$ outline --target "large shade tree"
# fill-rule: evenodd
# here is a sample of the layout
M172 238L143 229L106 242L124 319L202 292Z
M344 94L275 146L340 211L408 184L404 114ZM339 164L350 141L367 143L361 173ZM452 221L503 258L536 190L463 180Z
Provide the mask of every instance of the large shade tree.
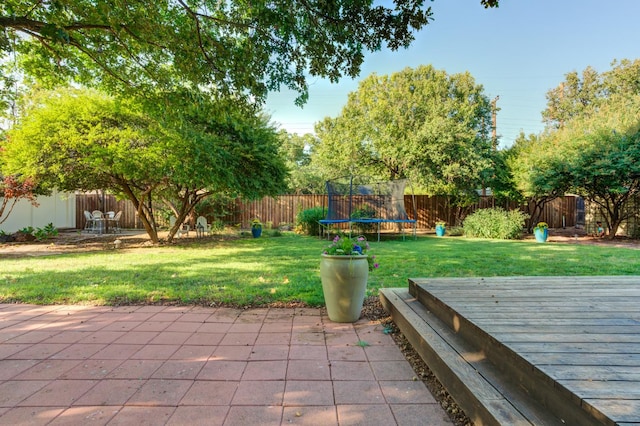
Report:
M598 110L587 116L576 119L552 136L558 141L550 166L556 176L567 170L572 191L582 196L598 207L609 231L609 237L613 238L623 222L629 219L638 217L638 211L630 205L630 201L640 195L640 95L617 95L609 98L606 103L601 103Z
M637 216L637 211L629 207L629 201L640 194L640 95L617 95L598 102L598 109L574 117L558 129L548 129L540 135L519 136L514 145L504 153L510 182L528 203L530 216L529 231L538 220L547 203L569 192L577 194L590 201L598 208L608 227L610 237L614 237L622 222Z
M249 2L245 0L179 0L167 2L125 2L106 0L62 0L52 1L6 0L0 3L0 65L2 69L0 85L0 106L7 106L2 101L16 97L15 83L18 76L28 76L49 87L71 81L89 86L100 86L112 93L121 92L154 98L158 92L168 93L184 86L213 89L220 94L231 94L235 100L245 96L260 103L269 91L287 87L298 92L297 104L307 100L307 76L323 77L335 82L344 76L358 76L366 52L386 47L392 50L408 46L414 38L414 32L424 27L431 17L431 7L424 7L424 0L394 0L381 5L370 1L324 0ZM479 0L486 7L498 7L498 0Z
M252 94L255 98L264 98L268 90L277 90L283 85L300 92L299 103L307 98L307 75L324 77L334 81L345 75L353 77L359 74L365 51L380 50L384 45L393 50L408 46L414 38L414 33L429 22L432 10L424 5L424 0L394 0L383 5L367 0L305 0L260 2L241 0L222 1L214 0L136 1L125 2L109 0L58 0L54 1L6 0L0 4L0 52L4 56L18 52L21 70L44 79L70 79L87 84L102 84L111 88L141 90L186 80L198 85L214 85L218 90ZM499 0L480 0L485 7L496 7Z
M575 72L568 73L565 80L547 93L547 108L542 113L547 125L547 138L556 141L551 150L551 157L545 167L552 168L546 185L553 188L559 176L569 176L571 190L581 195L598 206L609 228L609 235L613 237L622 222L636 214L627 204L637 193L638 170L635 166L640 159L638 155L637 127L640 122L640 59L613 61L611 70L600 73L588 66L580 76Z
M532 228L537 224L544 211L546 205L555 199L564 195L570 188L570 179L566 152L562 152L558 147L563 143L549 133L525 136L522 132L511 147L501 152L506 169L499 172L501 183L497 186L513 200L522 201L527 207L529 216L528 231L532 233Z
M115 99L98 92L67 89L43 93L33 98L20 121L9 133L9 137L4 143L5 170L10 173L18 173L35 178L41 187L65 190L90 190L105 189L132 201L144 226L153 242L159 241L154 214L154 202L163 201L172 206L177 217L177 225L170 231L169 239L198 202L212 193L228 192L251 198L278 194L283 187L286 170L278 154L277 134L264 117L256 115L252 108L238 101L216 99L186 90L158 95L156 101L143 105Z
M449 196L455 206L462 207L477 194L476 190L482 187L484 174L491 166L491 104L483 89L469 73L448 74L431 66L421 66L414 69L409 68L388 76L371 75L361 82L357 91L349 94L348 102L338 117L326 119L315 127L321 143L316 147L315 160L322 164L325 170L332 170L337 174L369 174L385 179L409 177L430 194Z

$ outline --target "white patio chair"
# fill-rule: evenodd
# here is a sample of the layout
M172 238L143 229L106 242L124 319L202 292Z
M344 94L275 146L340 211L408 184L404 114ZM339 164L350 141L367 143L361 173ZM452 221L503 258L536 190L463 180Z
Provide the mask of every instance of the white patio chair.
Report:
M94 222L94 230L96 233L103 234L105 231L106 224L106 220L101 210L95 210L90 214L92 214Z
M95 232L96 224L96 223L94 218L90 212L85 210L84 213L85 219L85 223L84 230L88 232Z
M108 218L109 223L109 227L115 234L116 232L121 233L121 229L120 226L119 221L122 215L122 211L118 211L116 214L111 217Z
M196 221L196 227L199 232L201 231L203 235L211 235L212 232L210 223L208 225L207 219L203 216L199 216Z

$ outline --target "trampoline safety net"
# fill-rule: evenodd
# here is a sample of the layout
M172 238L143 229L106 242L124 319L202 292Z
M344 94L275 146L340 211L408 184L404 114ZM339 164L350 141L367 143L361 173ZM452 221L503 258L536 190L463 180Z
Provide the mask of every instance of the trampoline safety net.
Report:
M380 223L408 223L414 225L414 236L416 220L410 219L405 207L405 190L407 183L406 179L366 183L365 179L358 180L354 177L331 180L326 182L328 199L326 219L320 221L321 224L327 225L341 223L378 223L378 237L379 235ZM413 212L413 217L416 218L415 202L412 202Z

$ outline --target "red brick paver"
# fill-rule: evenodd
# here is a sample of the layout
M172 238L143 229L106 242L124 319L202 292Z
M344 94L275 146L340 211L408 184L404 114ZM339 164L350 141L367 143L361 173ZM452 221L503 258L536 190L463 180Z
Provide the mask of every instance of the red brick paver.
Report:
M452 425L445 413L415 374L391 338L383 333L382 326L362 320L354 324L334 324L317 309L265 309L239 310L224 308L141 306L107 307L10 305L0 303L0 424L61 425L97 424L106 425L315 425Z

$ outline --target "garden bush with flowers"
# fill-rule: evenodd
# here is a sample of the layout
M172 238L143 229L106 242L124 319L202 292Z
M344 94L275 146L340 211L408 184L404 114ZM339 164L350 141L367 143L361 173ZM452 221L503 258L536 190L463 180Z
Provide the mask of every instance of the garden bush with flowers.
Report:
M324 249L323 254L332 255L339 255L350 256L357 255L366 256L369 266L369 270L373 270L379 267L375 255L368 253L370 249L369 243L364 236L350 237L344 234L340 234L335 237L330 245Z

